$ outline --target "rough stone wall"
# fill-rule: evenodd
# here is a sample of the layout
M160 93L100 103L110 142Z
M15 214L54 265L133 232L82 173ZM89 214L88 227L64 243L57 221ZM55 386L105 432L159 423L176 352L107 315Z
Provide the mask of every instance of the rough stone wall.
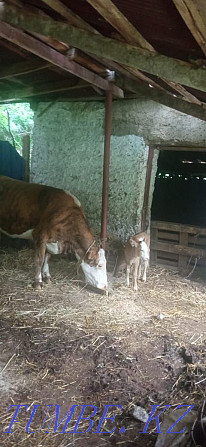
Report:
M108 231L118 235L125 239L128 235L141 230L141 214L144 197L145 181L148 153L149 148L145 143L142 137L134 135L127 135L125 136L112 136L111 143L110 179L109 204L109 222Z
M70 102L68 103L56 103L42 113L48 104L40 104L35 114L35 120L33 140L34 142L31 167L31 181L68 189L79 198L85 211L89 222L96 232L99 233L100 227L104 138L104 103L90 103ZM148 144L170 144L179 143L204 145L206 141L206 124L197 119L185 115L150 101L142 101L130 100L128 101L114 101L113 108L113 126L111 142L110 182L109 197L109 208L108 231L126 239L128 235L140 230L141 212L143 203L148 149ZM149 202L151 207L157 162L158 151L155 151Z
M128 135L132 134L142 136L148 144L159 145L179 145L177 144L200 146L206 146L206 122L174 110L149 100L130 100L126 101L122 100L114 104L113 125L113 135Z

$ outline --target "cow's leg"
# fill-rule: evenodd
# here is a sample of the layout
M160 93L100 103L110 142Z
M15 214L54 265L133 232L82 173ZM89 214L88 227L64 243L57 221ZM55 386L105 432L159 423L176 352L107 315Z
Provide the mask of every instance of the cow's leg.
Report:
M48 252L46 252L43 266L42 273L43 281L47 283L45 284L50 284L51 282L51 276L49 270L49 266L48 262L51 256Z
M146 282L146 274L149 263L149 260L142 261L143 263L143 270L142 281Z
M129 282L130 268L130 264L127 264L126 271L126 284L129 288Z
M41 273L44 262L46 250L46 241L43 239L36 241L36 270L34 287L35 289L40 290L42 287L42 273Z
M134 265L133 274L133 287L134 291L137 291L137 279L138 271L140 260L140 258L137 258L135 261Z

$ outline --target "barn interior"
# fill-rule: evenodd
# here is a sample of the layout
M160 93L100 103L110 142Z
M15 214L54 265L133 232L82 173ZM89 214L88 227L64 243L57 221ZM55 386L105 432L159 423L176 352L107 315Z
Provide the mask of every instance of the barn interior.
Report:
M0 246L1 352L0 394L2 401L2 446L87 447L113 446L164 447L171 445L171 438L164 433L161 437L153 420L145 433L143 428L155 404L161 410L167 405L194 405L185 446L206 445L203 434L192 440L191 429L205 398L206 363L205 358L205 291L206 239L205 210L206 162L206 7L204 0L112 0L9 0L0 3L0 105L29 102L34 112L33 144L31 148L27 137L23 150L26 166L25 180L71 190L80 200L89 222L107 251L110 295L106 297L88 290L77 274L75 260L56 256L51 263L53 282L38 292L31 287L34 267L33 250L27 246L6 246L4 237ZM118 259L119 249L129 236L147 228L151 236L151 261L146 284L139 282L137 292L125 286L125 272L117 277L113 276ZM98 426L105 404L116 405L116 428L112 434L112 420L103 425L100 434L88 431L88 420L82 420L78 433L74 431L79 415L77 410L67 433L55 429L54 418L55 405L60 405L61 421L73 405L96 405L97 412L93 419L94 427ZM29 418L37 405L31 428L26 430L28 419L22 407L9 435L9 425L14 414L11 405L28 404ZM146 411L146 419L134 414L139 406ZM110 407L107 417L113 418L114 413Z

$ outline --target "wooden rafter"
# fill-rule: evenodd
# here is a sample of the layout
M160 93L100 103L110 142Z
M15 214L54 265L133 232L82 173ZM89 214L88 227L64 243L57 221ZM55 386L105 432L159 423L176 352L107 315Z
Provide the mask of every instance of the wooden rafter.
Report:
M63 17L67 19L68 22L77 27L81 29L87 30L96 33L94 34L99 34L97 30L96 30L76 14L60 1L58 0L41 0L43 1L43 3L47 4L50 8L54 10Z
M146 50L132 46L123 42L118 42L115 40L97 35L84 30L79 29L67 24L33 14L24 9L17 8L6 4L1 9L0 18L9 24L25 29L30 32L36 32L56 39L78 48L87 53L95 54L100 57L104 57L129 66L133 68L137 68L160 77L204 91L206 91L206 80L205 71L200 68L195 69L192 64L158 54L153 54Z
M80 89L87 87L89 85L82 81L69 82L68 80L62 80L60 81L53 81L49 83L47 82L38 83L38 85L16 89L11 89L10 88L8 92L5 87L0 94L0 101L9 100L18 100L23 98L32 97L43 95L51 93L56 93Z
M30 32L36 32L56 39L78 48L85 52L95 54L100 57L104 57L115 61L147 72L169 80L195 88L199 90L206 91L206 80L205 71L200 68L196 69L189 63L157 54L153 54L147 50L141 49L128 44L94 34L84 30L78 29L70 25L44 17L38 16L21 9L5 4L1 9L0 18L8 23L25 29Z
M81 18L75 14L73 14L71 10L64 4L59 0L41 0L46 4L65 18L67 22L74 26L78 26L79 28L87 30L92 32L95 34L101 35L96 29L92 27L86 22ZM137 78L159 89L162 89L162 87L154 81L137 69L136 69L112 62L106 62L106 59L104 64L110 66L110 68L128 76L131 74ZM142 43L145 42L145 48L148 47L152 48L152 46L144 40L144 39L139 33L138 38L136 34L136 40L138 40L138 45L141 47L139 40L140 39ZM137 30L133 27L132 29L133 33ZM79 27L77 24L77 18L79 21ZM95 55L90 55L93 56Z
M66 52L68 50L68 46L57 40L49 37L40 35L37 33L30 33L35 37L36 37L41 41L48 44L50 46L58 51L62 52ZM49 17L45 12L40 9L37 9L36 7L29 5L28 8L31 12L37 13L46 17ZM17 6L20 8L24 8L24 4L19 0L9 0L9 2L16 6Z
M163 79L167 84L179 93L187 100L192 103L199 105L202 105L202 102L195 96L183 87L182 85L175 83L174 82Z
M123 97L123 91L114 85L110 83L94 73L76 63L76 62L68 60L65 56L53 49L42 43L38 41L32 37L27 35L21 31L17 29L12 27L6 23L0 22L0 36L10 41L32 53L62 69L72 74L89 83L93 84L101 89L106 91L111 89L113 93L116 97Z
M106 74L106 69L101 61L97 61L93 58L79 50L75 48L71 47L66 54L66 55L70 60L74 60L75 61L81 65L95 72L101 76L105 76Z
M142 86L139 82L129 79L124 79L118 80L118 85L122 88L131 91L135 92L138 96L138 97L142 96L166 106L186 114L197 118L201 120L206 121L206 108L203 106L201 106L187 102L181 98L174 98L172 94L166 93L162 91L158 91L157 89L151 89L146 86Z
M51 39L50 37L43 36L38 33L34 33L36 32L32 33L31 34L31 35L37 38L41 41L45 43L56 50L63 53L67 53L65 52L68 51L68 45L66 45L59 41L55 39Z
M106 20L119 32L126 42L139 47L150 51L155 52L155 50L152 46L139 32L129 21L114 4L111 0L87 0L87 2L95 8L102 17ZM201 105L201 101L200 101L183 87L179 83L172 82L166 79L163 79L166 84L167 84L174 90L186 98L190 102L192 102ZM138 75L139 78L157 88L157 82L154 86L154 81L139 72ZM133 69L133 74L135 74L135 69Z
M201 48L205 56L206 54L206 4L205 0L173 0L174 3L179 12L190 31Z
M155 51L151 44L145 39L121 12L114 4L111 0L87 0L87 2L97 10L100 15L104 17L106 21L110 23L123 37L130 44L139 46L141 48L146 49L150 51Z
M50 63L44 62L37 60L33 60L35 61L19 62L14 64L6 65L0 67L0 79L4 79L23 75L33 72L37 71L50 67L51 65Z

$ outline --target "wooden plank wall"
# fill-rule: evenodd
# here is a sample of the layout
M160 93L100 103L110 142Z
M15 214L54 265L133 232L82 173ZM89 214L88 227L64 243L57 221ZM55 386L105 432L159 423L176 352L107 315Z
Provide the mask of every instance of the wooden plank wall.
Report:
M161 265L162 267L171 268L183 274L189 274L194 269L203 271L206 266L206 228L169 222L157 221L151 221L151 265Z

